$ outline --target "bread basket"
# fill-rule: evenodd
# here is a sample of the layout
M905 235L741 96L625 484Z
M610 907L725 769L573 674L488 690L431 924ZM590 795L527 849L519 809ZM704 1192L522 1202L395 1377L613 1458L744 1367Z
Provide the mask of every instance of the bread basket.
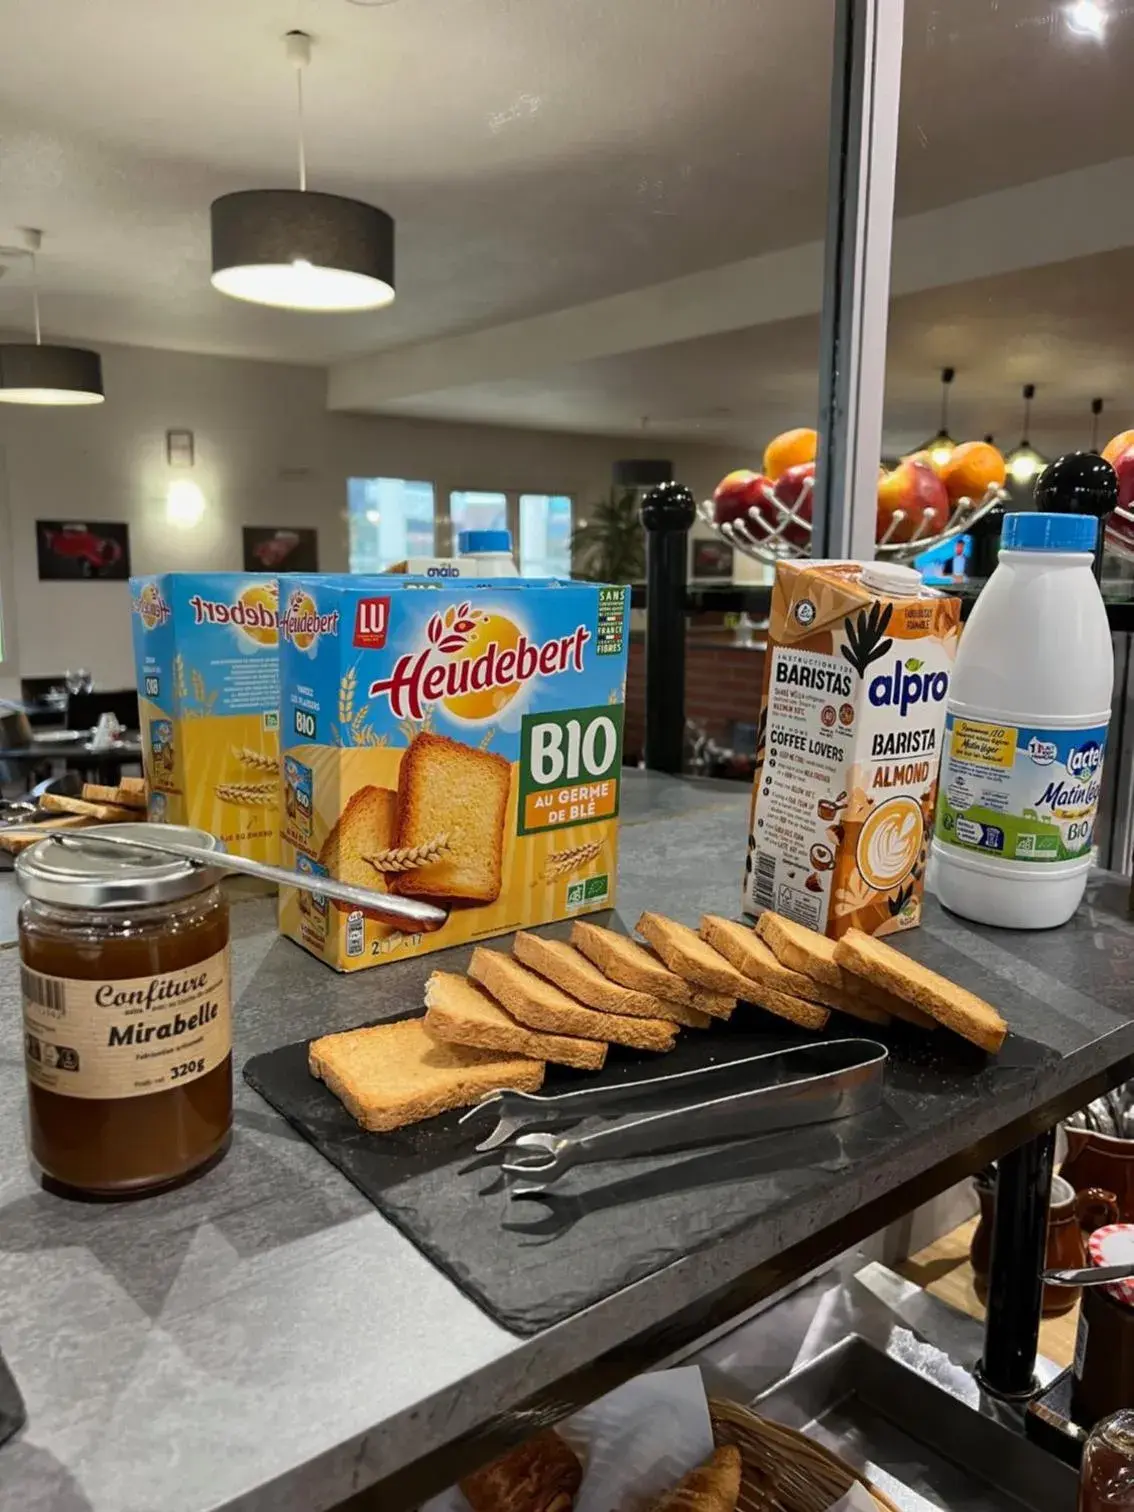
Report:
M710 1413L716 1445L733 1444L740 1450L742 1461L742 1480L737 1512L824 1512L845 1495L856 1481L865 1488L882 1512L900 1512L896 1505L840 1457L802 1433L766 1419L731 1401L713 1398L710 1402Z

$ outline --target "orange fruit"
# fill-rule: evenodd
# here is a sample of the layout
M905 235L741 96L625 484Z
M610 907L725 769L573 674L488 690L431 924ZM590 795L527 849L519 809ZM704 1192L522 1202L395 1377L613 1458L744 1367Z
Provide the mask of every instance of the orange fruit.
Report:
M953 504L963 498L980 500L990 487L1003 485L1006 477L1006 468L1003 456L995 446L983 441L961 443L954 449L949 458L937 471Z
M1113 465L1120 454L1134 444L1134 430L1125 430L1112 438L1103 449L1102 457Z
M815 461L818 441L816 430L806 428L797 428L782 433L769 442L765 450L763 462L763 473L773 482L777 481L790 467Z

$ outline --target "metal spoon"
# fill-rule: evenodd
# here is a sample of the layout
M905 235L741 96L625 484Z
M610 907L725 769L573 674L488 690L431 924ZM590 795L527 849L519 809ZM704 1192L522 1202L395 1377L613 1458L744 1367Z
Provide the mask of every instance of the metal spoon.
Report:
M1134 1277L1134 1261L1110 1266L1099 1266L1080 1269L1051 1269L1042 1272L1042 1280L1046 1283L1058 1286L1072 1287L1102 1285Z
M79 833L54 832L48 837L53 843L83 850L91 845L147 851L177 856L204 867L249 875L284 886L294 887L360 908L408 932L432 932L442 927L449 917L448 911L420 900L379 892L308 873L300 872L180 841L137 838L97 831Z

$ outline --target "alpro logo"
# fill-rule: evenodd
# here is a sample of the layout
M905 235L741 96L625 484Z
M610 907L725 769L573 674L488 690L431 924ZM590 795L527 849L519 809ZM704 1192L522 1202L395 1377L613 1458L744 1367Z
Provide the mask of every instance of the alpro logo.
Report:
M143 587L137 597L132 600L132 610L138 616L147 632L167 623L172 611L155 583L147 583Z
M1095 777L1101 768L1103 760L1103 748L1098 741L1090 739L1078 747L1073 747L1069 750L1066 761L1066 767L1069 775L1074 779L1085 781Z
M274 580L269 583L254 583L243 588L235 600L230 602L208 599L197 593L189 599L189 606L193 612L194 624L198 626L205 624L232 627L256 645L268 646L278 644L277 586Z
M903 663L900 659L896 659L890 672L877 675L869 684L868 695L871 703L877 707L895 707L903 718L910 708L920 703L941 702L948 695L949 677L946 671L932 672L924 670L924 662L912 656Z
M281 617L281 630L296 649L313 654L319 637L324 635L337 637L340 617L337 609L328 613L320 613L311 595L301 589L293 589L289 595L285 611Z
M426 627L426 647L399 658L390 677L373 682L368 690L371 698L387 697L394 716L421 719L427 705L440 703L453 718L476 722L495 718L533 678L583 670L585 645L592 639L591 632L581 624L570 634L537 645L514 622L502 615L476 609L467 601L431 616Z

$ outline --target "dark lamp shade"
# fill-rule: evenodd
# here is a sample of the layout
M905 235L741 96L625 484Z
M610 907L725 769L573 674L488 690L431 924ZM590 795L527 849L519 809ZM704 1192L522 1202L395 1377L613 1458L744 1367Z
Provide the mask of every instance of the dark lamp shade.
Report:
M626 488L647 488L674 481L674 467L672 461L657 459L629 459L616 461L613 465L612 480L615 486Z
M13 404L74 406L99 404L105 400L100 355L92 350L52 344L0 343L0 402Z
M383 210L356 200L328 194L290 190L253 190L229 194L214 201L211 207L213 286L223 293L239 299L280 308L326 312L377 309L394 300L394 221Z

